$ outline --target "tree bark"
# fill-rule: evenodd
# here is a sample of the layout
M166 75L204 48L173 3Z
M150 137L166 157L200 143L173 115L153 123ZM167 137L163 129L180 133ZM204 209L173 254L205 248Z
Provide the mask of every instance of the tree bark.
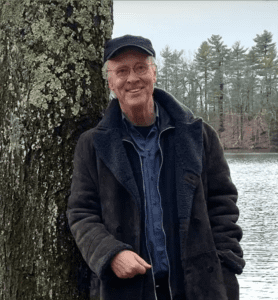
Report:
M220 83L220 93L218 105L219 111L219 131L220 133L224 131L225 130L224 125L224 121L223 104L224 100L223 99L223 88L224 84L222 83Z
M108 89L101 73L104 43L111 37L113 23L112 0L96 1L91 0L67 1L50 1L31 1L12 2L5 6L2 0L0 47L0 77L1 81L0 98L1 127L0 134L0 255L0 300L8 300L89 299L90 277L91 272L85 263L75 243L69 230L65 213L71 184L73 153L77 140L81 133L97 124L108 102Z

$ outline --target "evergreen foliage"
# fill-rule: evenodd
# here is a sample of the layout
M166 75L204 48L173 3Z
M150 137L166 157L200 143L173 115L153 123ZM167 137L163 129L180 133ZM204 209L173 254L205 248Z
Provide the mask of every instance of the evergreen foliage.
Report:
M177 99L192 109L194 113L202 117L217 129L220 136L225 133L225 115L230 114L236 114L241 116L238 123L238 133L241 140L243 139L244 135L243 123L245 119L244 115L247 114L251 118L255 118L258 114L263 113L268 125L268 134L273 142L272 145L278 149L278 144L276 140L278 136L278 64L276 44L272 40L272 34L266 30L261 34L257 34L254 40L255 46L248 50L237 41L230 49L226 46L219 35L213 35L201 44L194 56L194 60L190 61L183 55L183 51L171 50L168 45L161 51L162 63L158 70L159 79L157 86L165 89L177 97ZM180 78L177 78L177 74L180 74Z
M209 86L208 84L210 80L211 76L210 66L211 58L211 48L208 43L208 42L204 41L201 45L197 52L195 56L196 67L199 73L200 83L201 86L203 86L205 99L204 100L204 104L203 106L202 99L200 104L201 112L205 109L205 114L207 117L208 113L208 92ZM200 98L202 98L202 92L200 92Z

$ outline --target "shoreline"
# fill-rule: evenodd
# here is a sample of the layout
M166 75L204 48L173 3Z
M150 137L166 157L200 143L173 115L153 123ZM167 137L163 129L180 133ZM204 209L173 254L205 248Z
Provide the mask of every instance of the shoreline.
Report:
M252 154L253 153L278 153L277 151L274 151L274 149L269 148L266 148L262 149L226 149L225 148L224 153L248 153Z

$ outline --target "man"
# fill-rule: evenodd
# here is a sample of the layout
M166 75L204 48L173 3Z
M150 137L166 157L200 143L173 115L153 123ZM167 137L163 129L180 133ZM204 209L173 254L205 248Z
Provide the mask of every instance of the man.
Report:
M243 254L239 242L242 236L242 230L236 223L240 214L236 205L237 191L231 180L229 169L218 137L214 129L199 118L195 118L190 110L168 93L154 87L156 80L155 52L150 41L142 37L128 35L107 41L104 54L104 75L108 80L109 87L115 97L110 103L102 120L96 127L82 134L77 144L74 159L74 170L67 214L71 231L84 258L92 271L91 299L116 300L232 300L239 299L239 287L235 274L240 274L244 266Z

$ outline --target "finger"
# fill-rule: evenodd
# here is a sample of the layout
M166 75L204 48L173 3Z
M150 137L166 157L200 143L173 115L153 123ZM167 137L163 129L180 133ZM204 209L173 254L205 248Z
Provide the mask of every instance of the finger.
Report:
M143 259L138 255L136 254L135 258L139 264L148 269L150 269L152 266L149 264Z
M133 270L129 272L124 272L126 273L122 274L120 278L126 279L130 279L139 274L145 274L141 272L145 272L145 270L142 266L140 269L141 269L140 271L138 266L138 268L134 269ZM141 270L144 269L143 271Z
M141 274L141 275L145 274L147 270L146 267L145 267L141 265L138 267L138 273L136 274Z
M146 268L150 269L152 266L145 261L144 260L145 266Z

